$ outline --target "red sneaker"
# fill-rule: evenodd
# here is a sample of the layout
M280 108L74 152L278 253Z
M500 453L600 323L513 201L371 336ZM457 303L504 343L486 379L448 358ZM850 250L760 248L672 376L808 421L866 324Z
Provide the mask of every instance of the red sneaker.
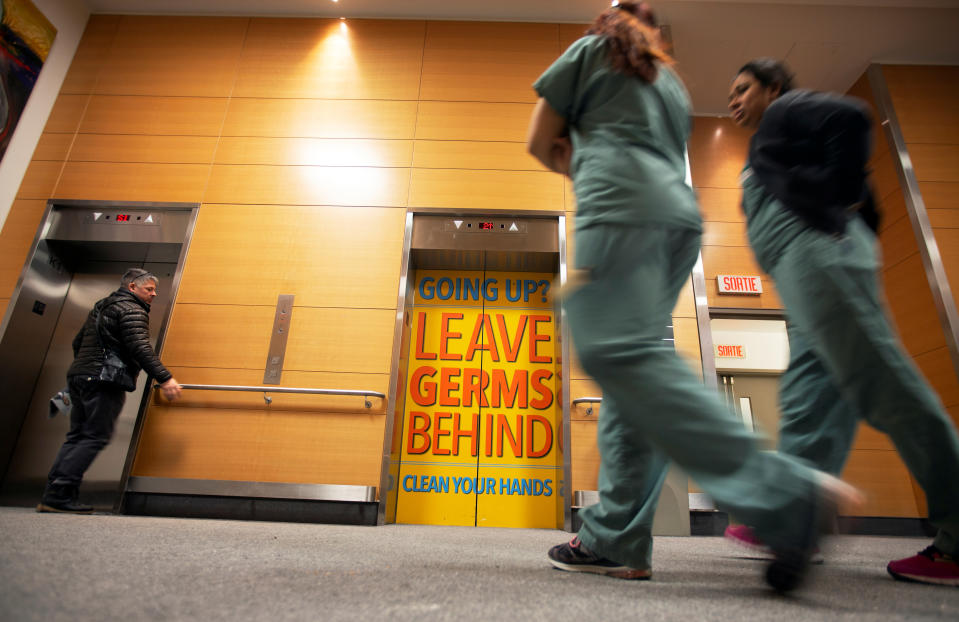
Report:
M899 580L959 587L959 564L954 557L943 553L933 544L914 556L890 562L887 566L887 570L891 576Z

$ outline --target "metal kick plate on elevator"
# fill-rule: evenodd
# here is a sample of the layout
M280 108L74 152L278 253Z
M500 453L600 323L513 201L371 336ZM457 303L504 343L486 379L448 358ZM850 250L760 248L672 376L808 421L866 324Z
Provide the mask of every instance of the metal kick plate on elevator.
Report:
M516 219L491 218L487 219L465 218L451 218L444 223L444 230L453 232L464 233L468 233L491 234L496 233L523 234L527 233L527 221Z
M269 384L276 385L280 384L285 353L290 327L294 296L281 294L278 297L265 370L263 384Z

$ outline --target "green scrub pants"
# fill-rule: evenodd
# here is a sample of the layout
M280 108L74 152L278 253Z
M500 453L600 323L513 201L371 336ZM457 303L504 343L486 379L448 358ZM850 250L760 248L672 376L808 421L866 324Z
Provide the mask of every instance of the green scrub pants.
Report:
M929 521L940 529L934 544L946 554L959 555L959 438L941 403L907 356L888 321L881 300L874 235L858 217L851 222L845 236L837 237L808 228L795 237L770 269L790 321L791 360L781 388L784 420L780 450L810 459L817 468L838 474L848 454L859 418L889 436L907 466L927 495ZM762 263L762 240L752 240Z
M845 464L858 427L858 417L853 410L841 397L821 359L812 348L809 337L790 322L787 326L790 357L788 367L780 378L779 398L780 412L779 438L778 451L804 459L818 469L839 477Z
M679 294L697 258L701 235L695 230L652 224L641 227L601 225L576 232L577 266L590 274L585 283L566 297L564 302L575 348L583 366L603 390L603 406L597 425L597 440L600 453L599 503L584 509L579 537L596 554L637 569L651 569L651 526L668 459L674 461L722 508L754 527L759 536L775 548L797 546L806 537L817 508L816 472L789 456L760 450L756 437L720 401L717 393L708 389L663 337Z

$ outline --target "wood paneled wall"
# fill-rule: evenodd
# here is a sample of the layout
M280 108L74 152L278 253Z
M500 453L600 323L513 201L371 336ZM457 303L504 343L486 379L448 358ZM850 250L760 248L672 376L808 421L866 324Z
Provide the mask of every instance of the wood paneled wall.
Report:
M182 383L260 384L277 294L296 295L283 385L387 390L404 215L408 207L446 207L472 209L566 210L572 262L575 202L570 185L525 154L525 131L535 97L530 83L584 28L576 25L307 19L93 16L0 236L0 310L6 307L48 198L135 201L188 201L202 204L162 357ZM276 395L268 408L258 395L189 394L181 404L155 403L149 410L134 475L378 486L386 404L376 400L368 412L360 399ZM759 273L745 239L737 180L748 137L725 119L697 118L690 146L691 165L706 224L703 252L711 306L777 308L781 305L768 278L761 297L718 297L714 277L720 273ZM600 409L587 416L583 407L572 414L573 489L596 489L595 421ZM687 287L674 313L677 347L698 368L699 348L691 288ZM930 147L924 188L944 202L952 196L950 170L935 163L951 146ZM574 361L569 369L573 398L600 393ZM950 231L958 220L945 203L936 202L936 223ZM857 444L857 451L890 451L870 436ZM887 470L866 468L866 476L887 481ZM887 514L913 515L894 504Z
M526 127L536 98L530 84L584 28L567 25L365 20L102 16L91 19L0 237L0 307L6 307L48 198L99 200L200 202L201 207L162 356L181 383L261 384L278 294L296 296L282 385L387 391L405 212L410 207L540 210L573 209L564 179L542 168L525 150ZM182 403L155 403L148 412L134 475L378 486L386 405L377 399L369 412L361 399L275 395L269 407L260 395L188 393Z
M959 120L955 113L959 100L959 67L941 66L933 67L884 65L881 69L919 185L920 190L954 297L959 280L959 201L955 194L959 187ZM872 159L873 179L883 216L879 239L884 257L883 278L887 301L907 351L938 394L954 423L959 424L959 379L952 361L919 252L918 239L908 215L895 161L896 154L877 125L877 147ZM849 92L874 104L869 78L865 74ZM925 512L925 497L916 482L910 478L917 511L922 516Z

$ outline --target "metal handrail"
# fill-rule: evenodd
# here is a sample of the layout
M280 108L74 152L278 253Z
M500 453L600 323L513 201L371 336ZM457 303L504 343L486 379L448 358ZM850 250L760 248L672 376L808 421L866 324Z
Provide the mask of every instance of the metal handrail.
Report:
M264 399L267 404L272 404L272 398L266 393L287 393L356 396L363 396L366 409L373 407L369 397L386 398L385 394L377 391L355 390L324 389L280 387L222 385L179 384L182 389L191 390L207 390L253 392L264 392ZM154 386L159 389L159 384Z
M588 403L593 404L598 403L602 404L602 397L583 397L572 400L571 405L574 406L578 405L580 403ZM586 416L592 415L593 407L589 406L586 410Z

